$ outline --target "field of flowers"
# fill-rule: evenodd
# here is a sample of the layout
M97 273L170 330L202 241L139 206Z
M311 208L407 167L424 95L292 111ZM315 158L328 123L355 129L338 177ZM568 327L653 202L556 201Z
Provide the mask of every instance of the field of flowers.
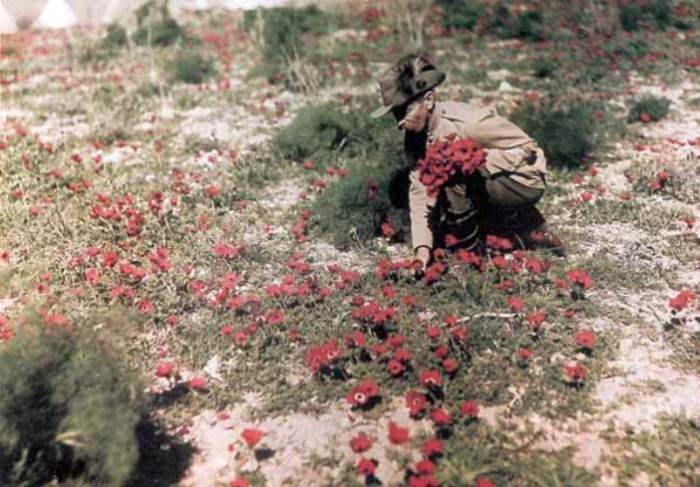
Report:
M0 115L0 485L147 485L220 486L342 485L479 486L699 485L700 473L700 117L700 22L694 2L673 2L667 18L581 0L565 11L550 9L552 2L457 14L456 2L404 2L242 15L225 11L192 13L149 45L118 30L26 31L2 37ZM524 124L548 152L552 169L541 211L570 249L566 259L541 251L513 250L510 241L491 235L486 256L445 248L424 280L413 279L406 214L389 203L387 172L396 168L403 135L388 121L374 122L366 115L377 107L377 77L408 46L422 44L448 76L438 98L476 101ZM273 43L281 31L298 43L281 58Z

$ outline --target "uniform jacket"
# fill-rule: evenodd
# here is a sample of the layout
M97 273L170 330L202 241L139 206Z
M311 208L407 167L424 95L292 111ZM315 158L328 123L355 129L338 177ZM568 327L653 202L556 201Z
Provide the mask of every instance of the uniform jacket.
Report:
M425 187L420 181L416 161L424 155L425 144L430 144L441 138L454 134L463 138L472 138L485 147L487 152L485 169L488 174L506 176L529 188L545 189L546 159L543 152L536 142L515 124L496 114L493 110L466 103L449 101L436 103L428 123L426 140L411 140L407 137L405 147L407 160L413 168L410 175L409 200L410 204L413 248L421 246L433 247L433 237L430 225L430 212L435 206L436 198L428 196ZM468 205L468 196L464 187L458 186L446 189L446 198L450 205L461 210Z

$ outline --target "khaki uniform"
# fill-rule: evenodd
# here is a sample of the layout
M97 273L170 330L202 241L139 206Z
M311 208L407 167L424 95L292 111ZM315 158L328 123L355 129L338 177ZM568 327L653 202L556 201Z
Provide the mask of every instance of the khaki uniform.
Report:
M436 216L444 218L450 228L464 227L463 223L475 220L482 202L477 200L486 200L491 207L515 209L532 206L542 195L545 189L546 161L543 151L532 138L516 125L490 110L471 104L456 102L437 102L427 126L427 140L416 140L407 136L405 149L408 161L413 169L410 174L409 201L410 205L413 249L423 246L432 248L435 244L432 227L436 224ZM420 181L416 163L423 155L426 145L452 134L465 138L472 138L487 149L486 163L482 169L479 190L464 182L445 186L437 197L428 196L425 187ZM478 230L477 226L458 237L460 241L475 240ZM444 209L444 215L436 215L436 210Z

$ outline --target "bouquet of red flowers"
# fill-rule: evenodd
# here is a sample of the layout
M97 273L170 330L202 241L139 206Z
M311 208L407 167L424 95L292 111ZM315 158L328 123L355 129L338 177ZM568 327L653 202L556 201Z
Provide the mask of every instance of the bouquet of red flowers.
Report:
M420 181L425 185L430 196L435 196L441 187L453 177L458 171L465 175L470 175L486 163L486 152L475 140L467 138L458 138L453 135L445 139L440 140L432 144L427 148L425 158L418 160L418 165Z

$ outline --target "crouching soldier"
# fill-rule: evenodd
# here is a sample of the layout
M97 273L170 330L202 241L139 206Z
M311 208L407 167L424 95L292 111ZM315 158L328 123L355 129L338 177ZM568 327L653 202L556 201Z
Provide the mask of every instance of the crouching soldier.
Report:
M515 247L528 248L539 246L551 249L556 255L565 256L565 251L559 238L547 229L544 219L535 206L544 193L546 186L546 158L538 144L519 127L490 110L472 104L450 101L438 102L434 89L445 80L445 74L439 71L423 56L412 54L403 57L382 75L379 84L383 106L371 114L375 118L391 113L405 133L405 154L409 167L409 201L413 252L424 268L430 263L433 249L447 245L473 250L480 250L485 235L492 234L509 238ZM417 161L425 156L427 146L438 140L452 135L462 138L471 138L486 149L486 163L472 175L453 178L434 196L429 195L419 176Z

